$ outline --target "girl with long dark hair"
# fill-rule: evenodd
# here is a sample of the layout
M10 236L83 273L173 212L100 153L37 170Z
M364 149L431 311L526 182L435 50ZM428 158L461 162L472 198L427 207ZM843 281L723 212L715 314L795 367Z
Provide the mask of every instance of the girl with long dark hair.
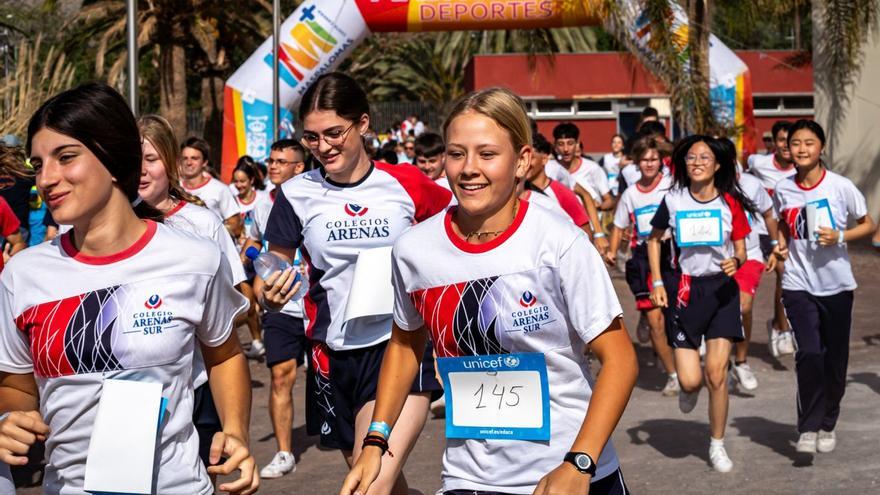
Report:
M705 377L710 399L709 409L710 435L709 457L714 470L727 473L734 467L723 445L728 409L727 371L732 345L744 339L740 310L739 289L733 277L747 259L745 239L751 230L745 213L754 213L754 207L737 186L735 159L719 141L709 136L695 135L683 139L675 146L672 156L674 174L673 188L664 197L651 222L652 229L648 242L648 253L653 283L651 301L658 307L674 306L673 325L667 329L669 342L674 351L675 366L680 384L679 407L685 414L694 408ZM673 231L681 273L676 294L667 294L662 280L661 241L668 228ZM705 371L701 365L699 348L704 338L706 345Z
M30 120L26 148L36 174L36 184L56 221L73 227L71 231L15 256L0 278L0 399L9 413L0 423L0 461L15 465L26 464L28 448L38 439L46 441L45 493L82 493L87 478L86 462L104 391L109 381L135 381L159 384L168 412L158 425L152 481L156 493L213 493L210 474L240 470L240 478L220 485L219 490L234 493L254 493L259 483L254 460L248 450L250 391L249 372L232 325L236 315L246 309L246 302L233 288L229 265L214 242L162 225L162 213L139 197L142 151L137 124L123 97L105 84L87 84L54 96L40 107ZM210 465L206 471L198 457L198 438L192 422L193 398L193 358L195 345L201 347L224 429L212 438Z

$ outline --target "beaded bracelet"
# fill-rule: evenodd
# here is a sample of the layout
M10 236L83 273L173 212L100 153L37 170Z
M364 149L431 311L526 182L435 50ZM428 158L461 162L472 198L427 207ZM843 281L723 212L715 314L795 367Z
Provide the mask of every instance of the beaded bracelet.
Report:
M362 446L362 450L369 446L374 446L378 447L382 450L383 456L386 452L391 457L395 457L389 449L388 441L384 438L380 436L376 435L367 435L364 439Z

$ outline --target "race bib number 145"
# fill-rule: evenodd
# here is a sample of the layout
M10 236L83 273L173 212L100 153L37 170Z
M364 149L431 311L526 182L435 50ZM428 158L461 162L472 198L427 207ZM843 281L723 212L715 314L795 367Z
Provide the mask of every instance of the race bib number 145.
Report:
M438 367L443 380L446 393L446 437L451 438L531 440L550 440L549 394L546 363L543 354L537 353L522 354L472 356L438 359Z

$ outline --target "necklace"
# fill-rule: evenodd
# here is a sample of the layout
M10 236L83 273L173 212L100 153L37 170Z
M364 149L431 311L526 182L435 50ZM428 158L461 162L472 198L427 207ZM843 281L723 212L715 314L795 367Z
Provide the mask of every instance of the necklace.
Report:
M477 237L477 239L484 236L496 236L506 231L513 223L517 216L519 201L516 201L515 204L513 217L509 224L505 228L501 230L495 231L474 231L469 233L465 235L465 242L469 241L471 237Z

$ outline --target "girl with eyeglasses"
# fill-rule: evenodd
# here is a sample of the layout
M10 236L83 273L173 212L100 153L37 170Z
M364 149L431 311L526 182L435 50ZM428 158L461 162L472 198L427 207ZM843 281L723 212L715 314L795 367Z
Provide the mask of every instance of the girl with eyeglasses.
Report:
M797 344L795 358L797 381L797 429L800 435L796 447L797 451L807 453L828 453L835 449L837 441L835 430L846 385L854 293L857 285L848 256L847 243L871 236L876 227L868 214L865 197L850 180L829 170L821 158L826 142L825 133L821 126L813 121L799 120L789 128L787 143L798 174L776 183L774 202L780 214L782 232L788 240L789 254L782 280L782 301ZM855 225L848 229L851 219Z
M304 302L308 326L306 331L313 344L308 382L307 421L309 432L321 434L321 445L341 450L349 465L360 455L361 445L355 442L366 434L374 406L379 369L391 332L390 303L387 314L344 319L359 255L373 249L372 256L390 256L389 248L407 228L440 212L450 203L451 193L424 176L414 165L391 165L371 160L360 136L370 128L370 110L365 93L352 78L337 72L323 75L305 92L299 109L304 144L324 168L299 175L280 186L264 234L270 251L290 261L298 248L307 265L310 286ZM427 357L417 378L408 384L410 391L404 405L404 422L391 441L397 455L387 460L387 469L377 485L376 493L406 493L407 487L400 470L426 419L432 392L439 392L429 349L422 348ZM296 291L292 270L270 276L263 290L263 306L270 311L279 311ZM375 284L391 284L389 280L376 280Z
M673 189L666 193L651 222L652 229L648 242L648 254L653 284L650 300L658 307L673 307L673 325L667 329L680 385L679 408L687 414L695 408L704 377L709 391L710 444L708 458L717 472L729 472L734 467L723 444L728 410L728 362L733 343L742 341L744 337L740 309L739 289L733 277L747 260L745 240L751 229L745 212L754 213L754 206L737 185L735 159L723 144L710 136L694 135L681 140L673 151ZM672 230L678 253L678 263L681 273L676 294L667 294L663 281L661 253L663 235L668 229ZM705 371L701 365L699 347L704 338L706 344Z

